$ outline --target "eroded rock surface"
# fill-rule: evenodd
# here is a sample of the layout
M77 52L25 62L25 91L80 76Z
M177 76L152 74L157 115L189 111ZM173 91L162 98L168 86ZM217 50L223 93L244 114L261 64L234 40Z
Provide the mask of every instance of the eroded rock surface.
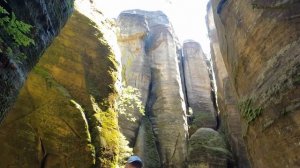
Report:
M147 101L151 75L150 68L150 59L147 55L145 51L145 38L149 32L148 23L144 15L133 14L132 12L122 12L119 16L117 21L119 29L118 38L118 42L122 56L121 58L122 66L122 79L126 86L131 86L138 89L140 91L142 101L144 107ZM142 115L138 110L130 111L135 118L136 118L136 122L133 122L127 119L125 115L120 115L119 120L119 124L122 132L127 138L131 143L132 147L137 136L137 132L139 127L140 119Z
M152 125L148 118L144 117L141 121L141 125L140 125L138 134L134 149L134 153L141 157L142 158L144 167L151 168L156 168L161 167L160 159L157 146L156 143L156 138L154 135Z
M300 36L299 11L300 3L297 1L254 1L250 0L242 1L227 1L217 15L216 11L219 0L213 0L214 19L216 24L220 46L221 53L228 73L229 80L233 87L237 103L240 107L240 114L242 118L243 133L245 137L247 149L253 167L299 167L299 154L300 148L299 143L300 131L299 126L300 108L299 104L300 88L299 90L300 58L299 54Z
M37 62L39 58L45 50L51 43L54 38L59 32L61 28L62 28L73 9L73 0L53 1L40 1L36 0L30 1L20 1L14 0L5 2L0 5L9 12L14 12L17 18L18 19L33 26L33 29L29 36L34 40L35 44L28 47L17 47L12 39L1 27L0 33L1 39L6 42L0 42L0 48L4 51L7 47L11 48L14 55L20 54L20 51L28 57L16 64L16 60L10 59L9 61L12 65L4 65L8 64L6 60L7 56L1 52L0 59L0 106L0 123L5 116L7 110L14 102L26 78L27 74L34 66Z
M188 132L193 133L199 128L203 127L216 129L217 125L215 109L212 100L211 93L212 89L210 83L211 80L209 76L208 68L206 63L206 59L202 50L200 44L194 41L188 41L183 44L183 64L185 85L187 97L187 101L189 106L193 111L192 118L193 120L191 124L191 130Z
M184 167L187 153L187 139L188 135L187 131L186 110L182 89L177 51L178 51L178 43L172 27L166 15L159 11L154 12L150 12L138 10L123 11L119 17L120 33L118 37L122 55L123 75L127 84L138 88L142 94L142 100L146 106L146 114L150 119L154 131L155 139L158 143L158 150L162 166L165 167ZM127 129L133 130L138 128L138 123L133 127ZM120 120L120 125L122 129L122 121Z
M76 9L59 36L57 37L30 74L15 104L4 121L0 126L0 147L2 151L0 155L0 167L110 167L116 164L117 160L115 156L119 150L117 145L118 141L116 132L118 132L117 118L117 114L110 110L101 110L95 103L106 99L110 106L115 99L116 90L114 86L117 79L117 62L112 47L108 43L103 34L103 30L110 29L109 24L100 13L93 10L88 11L97 16L96 19L103 19L103 23L91 21L93 18L83 14L81 9ZM95 101L91 101L91 97L95 97Z
M187 129L187 122L186 118L185 107L181 85L178 63L177 61L176 46L173 35L166 27L157 27L154 31L152 36L150 36L152 42L149 51L149 55L152 59L151 71L152 73L152 80L151 95L149 101L150 105L151 119L154 129L154 130L159 142L160 153L163 167L184 167L187 153L186 140L188 136Z
M209 33L209 37L211 42L211 56L214 70L216 86L217 86L217 90L216 94L219 113L221 125L220 124L221 129L220 130L225 132L226 138L229 143L238 167L242 167L245 168L250 166L246 149L242 135L241 123L239 109L238 111L237 103L235 95L235 91L232 87L231 81L229 79L226 67L225 66L220 49L220 46L214 20L213 11L210 2L207 7L207 15L206 20Z

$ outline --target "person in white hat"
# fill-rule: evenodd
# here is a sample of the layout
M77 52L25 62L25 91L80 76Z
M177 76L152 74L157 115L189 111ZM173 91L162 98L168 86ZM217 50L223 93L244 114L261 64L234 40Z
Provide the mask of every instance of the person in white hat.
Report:
M130 156L126 163L125 168L142 168L143 166L142 160L137 156L133 155L135 156Z

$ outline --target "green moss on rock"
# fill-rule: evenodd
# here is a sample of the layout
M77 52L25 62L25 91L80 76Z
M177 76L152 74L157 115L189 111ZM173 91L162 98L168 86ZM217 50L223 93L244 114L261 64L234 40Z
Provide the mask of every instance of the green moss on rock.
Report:
M188 159L189 167L193 167L202 165L209 165L209 167L220 167L225 166L225 168L230 159L231 161L232 156L230 152L227 148L225 141L220 134L212 129L208 128L200 128L192 135L189 141L188 154Z
M241 112L242 117L248 122L246 123L249 123L253 121L259 116L262 114L262 108L260 107L257 108L253 106L252 99L248 99L239 103L239 109Z

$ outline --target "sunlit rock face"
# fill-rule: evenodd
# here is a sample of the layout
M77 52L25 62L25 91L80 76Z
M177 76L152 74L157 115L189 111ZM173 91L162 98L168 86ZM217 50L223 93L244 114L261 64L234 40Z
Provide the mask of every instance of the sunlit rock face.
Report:
M140 90L143 106L145 106L147 101L151 75L150 68L150 60L145 51L145 38L149 32L148 24L144 15L133 14L130 12L124 12L119 15L117 20L118 28L119 26L118 41L119 47L122 54L121 60L122 64L122 79L126 86L131 86ZM137 137L137 132L139 127L140 119L143 115L137 110L129 112L136 118L136 122L131 121L127 119L125 115L120 114L119 118L119 122L120 128L122 132L127 138L130 142L131 145L133 145L136 137Z
M176 46L173 35L167 28L158 26L150 37L151 41L149 49L149 55L152 59L151 71L152 77L151 94L149 100L149 109L153 126L154 132L158 139L159 143L160 153L163 167L184 167L187 151L186 140L188 136L187 131L187 124L185 111L185 107L181 85L179 70L177 59Z
M183 65L185 85L188 105L193 110L191 127L189 132L191 133L196 131L199 128L203 127L216 129L217 125L215 109L212 100L210 80L208 69L207 65L205 61L206 59L202 50L200 44L194 41L188 41L183 44Z
M207 14L206 18L210 41L211 43L211 56L215 77L215 81L217 88L216 96L217 98L217 104L221 123L220 127L222 132L223 130L229 143L235 160L238 167L242 167L245 168L250 166L247 153L242 135L240 116L237 105L236 97L235 96L235 92L232 87L231 82L228 77L227 70L224 63L220 49L220 46L214 20L213 11L210 2L207 7Z
M116 57L112 49L102 32L106 29L111 29L110 24L101 14L89 8L89 12L96 15L98 19L103 19L103 22L94 22L89 18L81 13L79 9L75 11L59 35L47 50L39 62L34 68L21 91L15 104L9 112L7 117L0 126L0 167L103 167L109 167L116 164L116 158L118 146L105 139L105 134L110 136L113 141L118 141L118 139L114 139L118 130L116 114L110 111L100 112L91 101L91 96L95 98L97 103L106 99L110 106L115 99L116 90L114 86L117 79L117 66ZM108 124L111 124L109 132L105 131ZM104 113L108 118L103 117Z
M29 24L33 26L33 29L29 36L34 40L35 44L28 47L17 47L13 40L7 34L2 28L0 31L0 35L3 42L0 42L1 53L0 54L0 122L2 121L9 107L15 100L25 80L28 73L34 66L37 62L39 58L55 37L63 26L73 9L73 0L66 0L50 2L51 1L39 1L35 0L31 1L21 1L11 0L6 3L2 1L1 5L6 11L15 13L17 19ZM14 55L18 55L22 51L28 58L21 60L18 64L13 58L7 63L7 56L1 52L7 50L7 46L11 48Z
M123 11L118 18L120 33L118 38L122 55L123 76L127 84L136 87L141 91L143 101L146 105L146 114L150 119L154 131L155 139L158 143L158 150L162 167L185 167L187 151L187 124L185 110L185 104L182 90L177 51L178 47L177 39L175 35L172 27L166 15L159 11L155 12L149 12L138 10ZM124 129L126 134L126 129L130 129L132 133L138 125L138 123L133 127ZM120 126L124 125L120 119ZM144 153L140 155L146 156ZM146 153L148 151L141 151Z
M242 120L243 132L252 167L299 167L299 150L300 152L299 140L300 96L299 78L300 72L300 48L299 1L287 0L289 1L253 1L249 0L241 1L228 1L223 5L219 6L219 14L216 13L219 0L212 0L213 4L214 18L216 25L221 52L228 74L229 83L233 85L233 92L239 106L240 114Z

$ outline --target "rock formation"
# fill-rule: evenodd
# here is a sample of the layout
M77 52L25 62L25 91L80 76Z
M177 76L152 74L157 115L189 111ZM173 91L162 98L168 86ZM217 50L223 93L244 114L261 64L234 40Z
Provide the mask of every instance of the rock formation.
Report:
M53 1L54 2L44 1L39 1L35 0L31 1L22 1L13 0L5 2L1 2L1 6L8 12L11 17L15 13L16 18L29 24L34 27L30 33L30 38L34 39L34 44L27 47L18 47L10 36L9 37L1 26L0 35L0 40L1 38L0 47L1 50L0 61L0 123L5 116L7 110L14 102L26 78L27 74L34 66L37 62L39 58L45 50L51 43L53 39L58 33L65 23L73 8L73 0ZM24 54L27 58L18 61L9 57L3 52L9 48L10 48L13 55L17 55Z
M221 126L221 130L224 132L233 152L233 154L237 163L236 163L238 167L244 167L242 168L250 167L247 154L246 149L242 135L240 116L236 102L235 92L232 87L230 80L229 81L227 70L224 63L220 49L220 46L218 38L217 31L215 25L211 3L209 3L207 7L207 18L206 18L210 41L211 43L211 56L214 70L216 86L217 86L217 91L216 93L218 109L220 113Z
M148 105L146 107L147 114L150 118L151 123L153 127L154 134L157 139L161 163L163 167L185 167L187 151L187 123L185 110L186 108L182 90L177 51L178 46L173 29L166 15L159 11L155 12L148 12L139 10L123 11L118 18L120 30L119 41L122 55L123 75L127 84L136 87L141 91L144 103ZM120 120L120 125L122 129L122 120Z
M228 75L227 85L223 80L223 90L227 90L224 86L232 86L231 93L239 107L242 129L252 167L299 167L299 153L300 149L299 142L299 119L300 115L299 110L299 98L300 92L299 85L300 63L299 50L300 38L299 9L300 5L299 1L285 1L281 0L277 1L258 1L254 0L238 1L227 1L221 5L219 0L213 0L212 3L215 23L219 41L220 49ZM216 65L218 70L222 70L222 66ZM219 59L218 53L215 53L215 57ZM226 103L226 96L223 98ZM220 74L220 79L224 78ZM218 91L218 95L223 94ZM216 12L218 7L219 14Z
M117 114L107 106L98 106L97 103L107 100L109 106L112 106L116 95L116 90L114 86L118 77L118 72L115 52L102 33L111 29L110 24L102 15L92 9L87 13L83 14L83 10L77 8L59 35L47 50L39 62L30 74L15 104L8 114L7 118L1 123L0 130L0 145L1 151L0 158L0 167L110 167L116 165L117 159L115 155L119 152L118 139L118 135ZM83 5L77 1L75 6ZM102 22L90 19L102 19ZM96 17L89 17L92 15Z
M218 168L216 167L225 168L229 164L229 160L231 160L231 154L227 149L226 144L224 140L220 134L216 131L210 128L200 128L192 135L189 141L188 160L189 164L188 168L197 168L201 167L206 168Z
M153 132L153 128L151 122L145 116L141 121L141 125L140 125L138 134L134 149L134 153L143 158L143 163L144 167L151 168L156 168L161 167L160 159L157 146L156 143L157 143Z
M300 10L300 2L295 0L272 0L266 1L250 0L240 1L212 0L208 7L207 24L211 41L211 51L213 70L215 74L217 106L216 110L210 62L206 60L200 45L194 41L186 41L181 48L170 22L165 14L159 11L128 10L121 13L116 21L117 27L117 39L114 32L115 22L106 19L92 1L76 0L74 12L58 37L52 41L64 24L73 8L73 1L18 1L0 2L0 25L3 25L3 16L12 17L33 25L32 31L28 35L36 43L27 47L16 45L11 34L7 33L7 27L0 27L0 167L94 167L109 168L123 165L132 150L144 160L144 166L150 168L164 167L168 168L221 167L276 167L300 167L299 159L300 79ZM125 87L129 86L140 91L142 105L147 110L143 116L136 108L126 112L137 120L129 120L121 113L117 113L118 96L121 81ZM22 61L5 54L10 47L12 55L27 55ZM14 105L8 110L18 93L19 95ZM39 56L52 43L39 61ZM25 85L18 92L29 72ZM187 114L187 109L191 109L193 113ZM7 111L7 118L2 120Z
M211 88L209 74L207 65L205 61L206 59L202 50L200 44L194 41L188 41L183 44L183 64L185 85L188 105L193 110L191 127L189 131L191 133L195 132L199 128L203 127L216 129L217 124L216 119L215 111L211 96Z
M122 56L121 58L122 66L122 79L126 86L131 86L138 89L140 91L143 105L145 106L147 101L151 75L150 68L150 60L146 53L145 48L145 38L149 30L146 19L144 15L139 15L128 12L122 12L118 18L117 22L119 29L118 38L118 42ZM137 122L133 122L128 120L125 115L120 115L119 120L119 124L122 132L133 145L136 137L139 126L139 122L141 117L141 113L135 110L131 112L137 120Z

